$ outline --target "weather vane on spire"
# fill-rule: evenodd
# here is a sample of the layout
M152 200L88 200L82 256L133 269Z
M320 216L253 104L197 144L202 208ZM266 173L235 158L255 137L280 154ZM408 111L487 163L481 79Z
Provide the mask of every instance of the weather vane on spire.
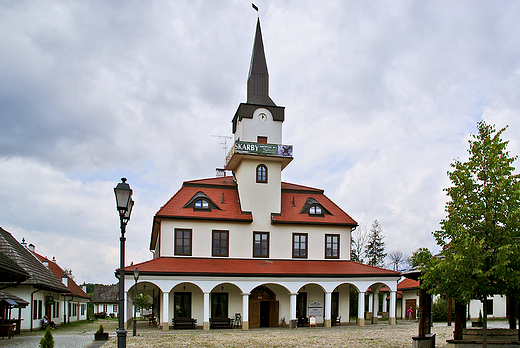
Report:
M259 12L259 10L257 6L253 3L252 2L252 7L255 11Z

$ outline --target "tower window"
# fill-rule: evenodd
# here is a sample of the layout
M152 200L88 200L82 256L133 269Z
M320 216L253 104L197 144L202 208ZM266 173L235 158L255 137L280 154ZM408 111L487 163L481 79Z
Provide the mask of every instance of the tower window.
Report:
M261 164L257 166L256 171L256 182L259 183L267 183L267 166L263 164Z

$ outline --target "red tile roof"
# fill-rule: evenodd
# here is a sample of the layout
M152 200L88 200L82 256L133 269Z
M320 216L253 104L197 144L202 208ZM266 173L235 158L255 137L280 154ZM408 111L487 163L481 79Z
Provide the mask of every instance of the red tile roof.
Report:
M399 291L408 290L418 289L420 285L419 281L407 278L404 279L404 280L399 283L397 287Z
M65 275L68 279L68 283L67 288L71 291L66 295L71 295L80 297L90 299L90 296L85 293L74 281L69 275ZM49 267L48 267L51 272L61 281L65 273L63 269L55 262L47 259ZM47 258L35 252L33 252L36 257L42 262Z
M319 225L324 224L329 225L352 226L357 226L357 223L346 213L319 190L298 191L286 190L282 189L281 200L281 214L277 215L273 214L272 219L272 223L310 224ZM322 216L313 216L306 213L299 214L308 198L313 198L330 213Z
M156 217L165 218L185 218L219 220L228 220L252 222L252 215L248 212L242 212L236 184L231 176L221 177L188 181L184 182L182 188L157 212ZM282 182L281 214L273 216L273 223L300 223L346 225L356 226L357 224L352 218L323 194L323 190L300 185ZM208 211L182 207L200 190L206 195L222 210L214 209ZM308 198L313 198L332 214L321 217L311 217L307 214L299 214Z
M214 220L231 220L248 222L252 222L252 215L241 211L238 194L237 187L232 177L219 177L221 178L204 179L184 182L182 188L157 212L156 217L205 219ZM183 208L186 203L200 190L221 209L212 209L211 211L201 210L196 210L192 208Z
M237 186L232 176L193 180L184 182L180 190L164 205L159 209L154 218L151 237L150 250L155 250L159 231L160 219L190 219L216 221L232 221L250 223L254 220L251 212L245 212L241 209ZM352 226L357 226L356 222L347 214L327 197L323 194L323 190L306 186L281 182L281 213L272 215L272 223L304 224L321 225ZM203 192L219 209L204 210L189 208L184 208L185 204L199 191ZM300 214L301 210L308 198L313 198L323 206L330 213L322 216L310 216L306 213Z
M132 272L137 267L142 275L148 274L163 275L182 275L235 276L245 276L312 277L320 276L325 277L356 277L365 276L394 277L399 276L400 272L392 271L351 261L331 260L280 260L256 259L201 258L188 257L184 258L174 257L162 257L125 267L125 272Z

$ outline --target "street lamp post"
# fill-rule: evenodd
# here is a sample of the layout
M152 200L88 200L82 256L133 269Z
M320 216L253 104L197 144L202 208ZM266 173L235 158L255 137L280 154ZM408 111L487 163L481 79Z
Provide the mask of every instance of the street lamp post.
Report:
M126 336L127 332L124 328L124 283L125 273L124 269L125 257L125 245L126 237L125 239L126 226L129 221L134 202L131 198L132 196L132 191L130 187L126 182L127 178L122 178L120 183L113 189L116 197L116 201L117 209L119 213L121 233L120 242L120 263L119 286L119 306L118 310L119 314L119 327L116 332L117 334L117 348L126 348Z
M137 284L139 277L139 271L137 267L134 270L134 274L135 286L134 290L135 294L134 303L134 308L133 327L133 336L136 336L136 316L137 298Z

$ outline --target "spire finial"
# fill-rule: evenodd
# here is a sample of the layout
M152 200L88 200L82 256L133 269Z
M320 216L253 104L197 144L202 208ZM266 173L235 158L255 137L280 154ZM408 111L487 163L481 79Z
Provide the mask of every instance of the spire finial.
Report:
M252 55L247 85L247 103L264 105L275 106L274 102L269 98L269 77L265 54L260 24L260 20L258 17Z

